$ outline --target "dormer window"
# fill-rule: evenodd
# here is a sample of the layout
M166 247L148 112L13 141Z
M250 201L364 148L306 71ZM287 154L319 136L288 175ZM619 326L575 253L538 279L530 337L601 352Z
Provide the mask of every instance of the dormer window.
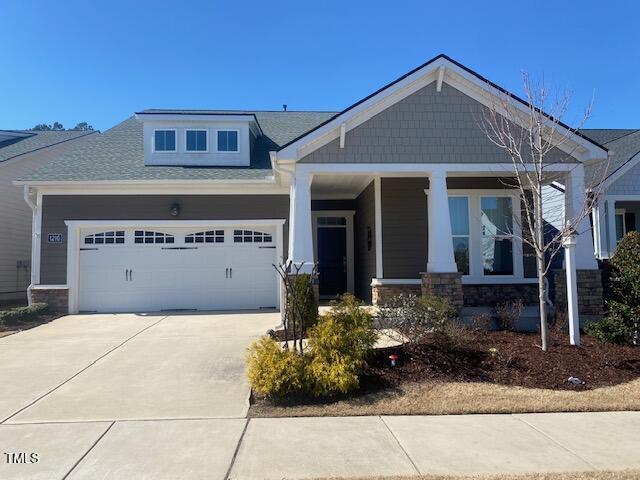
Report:
M154 130L154 152L176 152L176 130Z
M208 152L208 134L207 130L203 130L187 129L185 132L186 141L185 139L186 149L187 152Z
M217 130L217 152L239 152L238 130Z

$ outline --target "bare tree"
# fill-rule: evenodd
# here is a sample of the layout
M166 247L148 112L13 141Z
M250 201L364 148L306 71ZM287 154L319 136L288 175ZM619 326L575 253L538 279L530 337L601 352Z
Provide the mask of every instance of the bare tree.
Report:
M564 240L573 235L589 232L578 232L578 228L583 219L588 216L598 196L600 185L605 177L608 164L601 164L598 168L598 181L591 180L591 184L586 187L591 191L582 204L574 207L571 212L565 211L564 220L554 232L546 231L543 216L543 188L555 182L565 185L565 172L554 171L551 167L560 163L571 165L569 157L576 153L571 138L591 115L591 103L586 109L576 128L567 127L562 121L568 110L570 99L569 93L551 95L542 80L534 83L528 74L523 72L522 76L524 88L526 108L516 105L519 101L506 92L492 98L490 105L484 109L478 123L489 140L505 152L512 162L513 174L503 181L507 187L518 190L521 205L512 208L522 208L522 217L519 236L524 245L529 246L536 260L537 270L540 317L541 345L543 352L548 350L548 328L545 277L552 264L552 260L562 248ZM513 230L504 234L515 235Z
M274 265L273 266L283 282L285 303L283 323L283 327L285 338L285 348L289 349L289 339L291 338L294 351L303 354L303 340L306 336L306 332L310 321L310 316L317 317L317 302L311 300L314 296L314 283L318 273L317 264L313 265L312 271L308 274L301 273L305 263L295 263L290 260L282 264ZM296 279L302 275L304 279L304 285L300 288L296 288Z

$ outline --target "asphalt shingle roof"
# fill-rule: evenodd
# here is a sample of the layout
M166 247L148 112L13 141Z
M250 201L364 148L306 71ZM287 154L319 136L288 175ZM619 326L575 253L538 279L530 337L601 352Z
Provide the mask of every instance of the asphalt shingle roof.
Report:
M156 109L144 111L140 113L195 114L247 114L254 115L264 134L256 139L250 167L212 167L144 166L143 133L142 123L131 117L110 129L89 139L72 152L51 162L20 179L28 181L60 181L193 180L253 180L262 179L273 174L268 153L333 116L335 112L256 111L197 110L162 110Z
M593 186L607 178L618 170L633 157L640 152L640 129L583 129L579 131L584 135L590 137L607 148L611 152L608 166L605 160L585 167L585 181L588 186Z
M21 155L35 151L93 133L92 131L37 131L19 130L5 131L6 132L13 132L21 134L26 134L29 136L22 136L12 139L0 141L0 163Z

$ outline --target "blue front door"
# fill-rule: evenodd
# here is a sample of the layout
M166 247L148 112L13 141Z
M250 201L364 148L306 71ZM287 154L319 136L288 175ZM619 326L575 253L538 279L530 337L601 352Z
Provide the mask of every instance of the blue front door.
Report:
M319 294L325 296L335 296L343 294L347 291L347 271L346 248L346 228L324 227L318 226L318 260L319 282Z

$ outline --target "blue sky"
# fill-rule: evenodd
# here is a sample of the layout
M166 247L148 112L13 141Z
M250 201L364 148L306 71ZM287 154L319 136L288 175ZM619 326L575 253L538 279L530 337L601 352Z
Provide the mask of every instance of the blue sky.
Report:
M0 0L2 60L0 64L0 129L31 128L35 123L60 121L68 128L83 120L103 131L143 108L218 108L279 110L285 102L291 110L340 110L438 54L443 52L513 92L521 93L521 70L544 76L548 86L572 91L572 108L565 120L573 123L593 96L593 114L587 125L594 128L640 128L640 2L575 0L518 2L396 1L230 1L60 1Z

